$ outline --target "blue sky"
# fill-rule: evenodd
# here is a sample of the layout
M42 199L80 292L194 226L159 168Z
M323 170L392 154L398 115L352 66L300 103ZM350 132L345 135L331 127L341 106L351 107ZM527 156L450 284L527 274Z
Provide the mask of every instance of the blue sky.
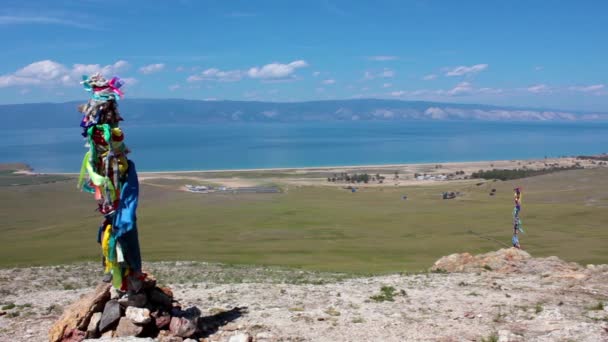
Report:
M424 1L341 1L337 0L273 1L185 0L181 1L73 0L38 1L4 0L0 12L0 34L4 46L0 66L0 103L55 102L82 99L86 96L78 83L81 74L101 70L108 76L117 75L127 80L125 90L128 97L289 101L360 98L382 98L541 107L608 112L608 1Z

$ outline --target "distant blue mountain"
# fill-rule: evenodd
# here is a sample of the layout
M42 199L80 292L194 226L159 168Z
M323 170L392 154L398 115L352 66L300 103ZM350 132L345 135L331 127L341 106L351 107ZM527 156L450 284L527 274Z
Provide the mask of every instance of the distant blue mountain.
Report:
M608 113L598 113L492 106L488 105L369 99L337 100L282 103L246 101L208 101L173 99L126 99L119 102L120 112L127 122L140 122L148 124L165 124L241 122L300 122L305 121L398 120L475 120L498 121L504 120L517 121L583 121L608 120ZM3 127L11 129L16 128L72 127L79 123L80 115L75 108L83 102L18 104L0 105L0 115L7 119Z

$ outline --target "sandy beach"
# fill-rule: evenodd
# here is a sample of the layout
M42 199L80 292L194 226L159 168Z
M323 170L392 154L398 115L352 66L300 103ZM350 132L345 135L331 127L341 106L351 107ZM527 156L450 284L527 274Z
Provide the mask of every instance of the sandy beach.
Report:
M570 167L579 166L585 168L593 168L599 166L594 161L586 159L579 159L572 157L562 157L562 158L502 160L462 162L374 165L342 166L288 168L247 169L229 170L215 170L144 172L140 172L140 180L146 182L153 182L159 179L220 184L224 186L235 187L255 186L260 184L275 183L306 186L316 185L331 186L344 186L347 182L328 182L326 178L343 173L351 174L361 174L366 173L372 176L379 175L384 178L383 182L371 181L367 183L357 183L357 186L368 187L406 186L428 184L447 181L470 181L472 173L481 170L504 169L526 169L537 170L549 167Z
M265 184L278 184L302 186L343 186L349 183L342 181L328 182L328 179L344 173L351 175L368 173L372 179L369 183L357 183L357 186L366 187L406 186L431 184L439 182L472 181L471 174L482 170L486 171L496 169L518 169L537 170L554 167L571 167L594 168L602 166L598 162L590 159L579 159L575 157L559 157L554 158L498 160L459 162L416 163L398 164L337 166L274 168L199 170L173 171L139 171L139 178L142 182L154 185L160 180L182 184L177 188L184 190L183 184L210 184L229 187L247 187ZM78 173L40 173L30 169L26 164L6 164L19 169L16 173L30 175L38 174L72 176ZM378 175L382 178L382 183L375 179Z

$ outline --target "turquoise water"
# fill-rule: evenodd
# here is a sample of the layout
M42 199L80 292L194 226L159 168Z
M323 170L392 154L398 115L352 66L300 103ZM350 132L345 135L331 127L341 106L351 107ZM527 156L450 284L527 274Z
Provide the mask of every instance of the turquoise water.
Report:
M141 171L238 169L412 163L555 157L566 155L608 153L608 123L528 123L482 122L416 122L356 122L276 123L267 124L253 123L159 126L123 125L127 144L132 151L130 157ZM40 172L77 172L85 151L79 127L37 130L0 130L0 162L25 162Z

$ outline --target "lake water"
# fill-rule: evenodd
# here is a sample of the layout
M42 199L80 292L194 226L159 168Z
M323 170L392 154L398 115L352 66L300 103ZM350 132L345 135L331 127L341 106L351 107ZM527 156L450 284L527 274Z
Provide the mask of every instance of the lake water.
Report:
M465 161L553 157L565 155L608 153L608 123L521 123L499 122L415 122L379 122L267 123L248 123L193 125L151 126L122 125L127 145L132 151L129 158L135 161L140 171L197 170L330 166ZM40 172L78 172L85 151L79 127L72 128L55 128L39 130L0 130L0 162L25 162Z

